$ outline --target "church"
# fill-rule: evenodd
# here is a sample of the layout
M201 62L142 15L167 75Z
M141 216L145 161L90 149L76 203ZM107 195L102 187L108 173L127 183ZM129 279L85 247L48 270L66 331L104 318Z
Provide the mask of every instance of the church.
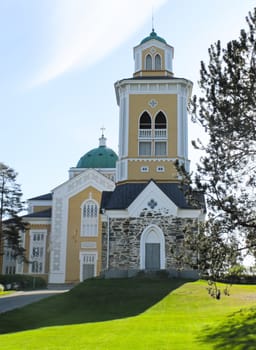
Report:
M184 78L174 77L173 68L174 48L153 30L149 36L145 37L133 50L134 62L134 72L132 77L117 81L114 85L117 103L119 107L119 147L118 154L107 146L107 140L102 129L98 146L85 153L78 161L76 166L69 169L68 179L50 192L28 200L29 207L28 214L23 217L30 224L27 232L22 233L22 243L30 263L16 262L16 273L40 276L46 279L49 284L76 283L95 276L118 277L128 277L136 275L140 270L151 271L165 270L174 275L177 268L175 253L184 238L184 227L189 222L198 222L205 217L201 206L192 206L188 204L184 195L180 188L180 178L175 166L175 161L179 160L189 171L188 146L188 124L187 107L192 91L192 82ZM195 271L188 269L182 272L188 276L195 276ZM8 259L4 258L4 271L8 270Z

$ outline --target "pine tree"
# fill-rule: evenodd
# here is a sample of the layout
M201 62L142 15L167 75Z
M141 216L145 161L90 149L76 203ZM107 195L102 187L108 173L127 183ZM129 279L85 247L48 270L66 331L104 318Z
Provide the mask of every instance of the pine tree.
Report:
M237 257L241 251L248 250L256 254L256 127L256 8L245 17L249 29L241 30L239 38L231 41L223 48L219 40L209 48L209 64L201 63L199 87L201 91L200 97L194 96L191 101L190 110L193 121L201 126L207 135L206 143L199 139L193 142L194 147L202 152L202 156L194 174L186 174L183 170L184 180L191 188L204 192L208 214L208 219L204 226L204 236L207 241L208 248L200 249L204 239L197 239L197 246L200 251L202 262L208 255L208 273L214 265L215 278L226 264L230 266ZM216 255L209 258L209 252L216 250ZM217 250L223 252L217 255ZM219 245L215 246L217 240Z
M24 204L21 199L22 195L20 185L16 183L17 173L13 169L2 163L0 163L0 271L2 271L3 256L4 252L4 247L7 246L12 249L14 256L20 256L24 257L24 250L21 246L20 241L20 232L25 230L27 225L18 214L24 209Z

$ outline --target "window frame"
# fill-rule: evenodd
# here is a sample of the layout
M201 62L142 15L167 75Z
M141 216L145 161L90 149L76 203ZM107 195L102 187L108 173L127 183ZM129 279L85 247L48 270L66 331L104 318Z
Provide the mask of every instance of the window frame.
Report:
M162 70L162 58L160 54L158 53L156 54L155 55L154 60L155 66L155 70ZM159 57L159 62L157 62L157 58ZM159 65L160 63L160 67Z
M80 236L83 237L97 237L98 235L98 231L99 225L98 220L99 222L99 206L97 202L95 200L91 199L87 199L82 203L81 208L81 225ZM89 216L83 214L87 214L87 213L91 214L92 213L96 213L96 215ZM87 206L91 206L89 207L87 209ZM88 221L88 223L85 222Z
M164 112L160 109L155 115L153 119L152 116L146 109L140 116L138 120L138 155L141 157L153 157L151 156L160 157L166 157L168 152L168 142L167 144L168 136L168 120ZM160 152L155 150L161 149L160 144L163 144L165 148L164 152ZM148 121L142 120L142 118L148 117ZM147 151L144 150L148 147ZM142 148L144 144L144 149Z
M30 258L32 262L29 267L29 273L34 274L44 274L45 272L45 266L46 250L47 230L45 229L31 229L29 233L30 235L30 244L29 248ZM34 256L33 254L37 249L38 253L38 256ZM33 260L34 257L34 262Z
M149 53L145 56L145 70L152 71L153 69L153 63L154 63L152 55ZM148 59L150 59L150 62L148 62Z

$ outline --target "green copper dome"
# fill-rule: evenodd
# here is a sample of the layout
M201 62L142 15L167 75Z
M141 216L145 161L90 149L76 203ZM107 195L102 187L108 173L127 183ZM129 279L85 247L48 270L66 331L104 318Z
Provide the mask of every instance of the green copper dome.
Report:
M118 158L117 154L111 149L107 147L106 146L106 140L103 135L100 139L100 143L99 147L91 150L81 157L78 163L77 164L76 168L115 168L116 166L116 162Z
M150 40L157 40L166 44L167 44L165 40L165 39L162 38L158 36L156 32L155 32L153 28L152 31L149 36L143 39L140 44L142 44Z

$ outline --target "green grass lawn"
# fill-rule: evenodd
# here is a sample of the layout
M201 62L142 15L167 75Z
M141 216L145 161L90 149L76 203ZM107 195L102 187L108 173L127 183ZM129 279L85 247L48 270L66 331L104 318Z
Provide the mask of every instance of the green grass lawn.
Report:
M256 350L256 286L232 286L230 296L224 296L219 300L211 299L206 290L207 284L203 281L191 282L163 279L124 279L106 280L94 279L81 284L67 293L45 299L29 306L0 315L0 341L1 349L36 350L34 349L51 350L81 349L128 350L144 349L157 350L196 350L201 349Z
M5 291L1 292L0 290L0 297L5 296L9 294L11 294L15 291Z

